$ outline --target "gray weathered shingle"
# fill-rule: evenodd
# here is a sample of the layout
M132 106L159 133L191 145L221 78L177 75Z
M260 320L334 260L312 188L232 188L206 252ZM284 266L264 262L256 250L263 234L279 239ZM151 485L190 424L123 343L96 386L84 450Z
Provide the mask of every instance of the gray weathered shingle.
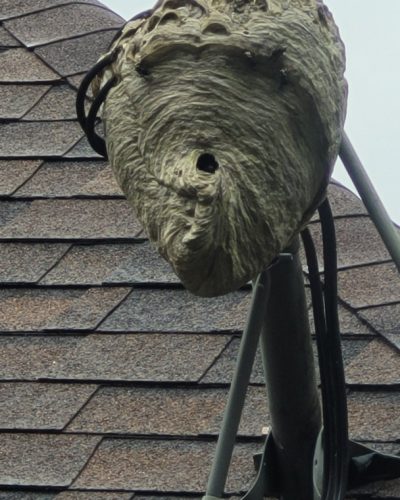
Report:
M44 434L11 434L3 433L0 437L0 486L12 485L31 486L49 486L64 487L69 486L90 456L101 439L95 436L75 436Z
M25 16L16 18L5 22L5 27L25 45L29 47L45 44L97 31L120 26L123 21L119 16L101 8L88 4L67 5L44 10Z
M6 85L0 85L0 118L6 120L22 118L40 99L51 87L47 85L18 85L14 84Z
M98 55L107 51L108 47L115 35L116 29L101 32L89 34L80 37L44 45L35 50L36 54L60 75L67 76L87 71L97 62ZM96 52L92 49L96 46Z
M40 160L31 161L27 160L0 160L0 196L9 196L28 180L37 170L41 164Z
M0 76L0 82L13 83L30 82L48 82L57 81L61 78L57 73L52 70L37 57L34 53L30 52L24 48L14 48L0 52L0 65L2 69Z
M62 430L95 392L97 386L87 384L77 385L18 382L16 383L0 383L0 429L5 430Z

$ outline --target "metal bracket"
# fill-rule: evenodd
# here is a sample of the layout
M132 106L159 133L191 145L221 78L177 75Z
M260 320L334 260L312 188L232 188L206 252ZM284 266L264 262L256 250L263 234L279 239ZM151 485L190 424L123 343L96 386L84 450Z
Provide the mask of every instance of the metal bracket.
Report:
M357 442L349 440L348 490L360 487L376 481L396 479L400 477L400 456L381 453ZM322 496L323 470L324 469L323 456L323 442L322 435L323 431L321 431L316 444L314 459L314 500L320 500Z
M400 477L400 456L382 453L363 445L350 440L349 445L350 454L349 473L349 478L348 482L349 488L355 488L375 481L396 479Z
M279 486L279 477L277 460L275 450L275 445L272 433L269 433L265 442L264 449L262 453L254 456L255 465L258 470L257 475L252 484L248 492L243 496L241 500L260 500L268 496L279 496L280 489Z

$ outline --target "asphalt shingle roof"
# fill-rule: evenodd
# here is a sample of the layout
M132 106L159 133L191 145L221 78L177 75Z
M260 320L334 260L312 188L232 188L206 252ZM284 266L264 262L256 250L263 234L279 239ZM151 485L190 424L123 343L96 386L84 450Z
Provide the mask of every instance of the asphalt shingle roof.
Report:
M74 116L75 91L83 75L105 50L122 20L95 0L1 0L0 15L0 285L0 498L6 500L109 500L200 497L204 489L237 350L250 299L249 288L215 299L198 299L183 290L172 271L145 240L141 228L113 178L110 168L89 146ZM387 451L399 452L400 426L400 281L389 256L358 197L335 183L330 188L338 239L340 313L352 437ZM262 428L270 424L260 361L257 356L227 491L236 495L245 490L254 474L252 456L263 443ZM349 498L400 498L400 480L375 484L349 494ZM318 242L320 230L316 217L309 226Z

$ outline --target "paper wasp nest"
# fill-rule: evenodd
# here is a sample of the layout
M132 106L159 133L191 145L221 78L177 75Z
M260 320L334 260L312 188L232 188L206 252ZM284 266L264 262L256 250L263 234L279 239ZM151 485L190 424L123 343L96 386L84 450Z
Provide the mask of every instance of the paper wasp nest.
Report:
M320 0L164 0L156 5L149 17L129 22L111 48L119 47L118 58L93 85L95 93L113 74L118 80L107 97L103 111L108 155L117 179L154 245L171 264L184 285L195 294L209 296L223 294L236 289L257 275L291 240L306 223L323 198L340 143L346 105L347 86L343 75L345 66L344 49L331 15Z

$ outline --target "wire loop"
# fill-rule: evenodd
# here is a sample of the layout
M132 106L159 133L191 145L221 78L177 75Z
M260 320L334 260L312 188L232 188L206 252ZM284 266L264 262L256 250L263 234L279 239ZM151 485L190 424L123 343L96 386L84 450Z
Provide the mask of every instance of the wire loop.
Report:
M117 81L117 77L112 77L102 88L92 103L88 114L86 117L85 104L88 89L93 80L104 68L112 63L116 60L119 50L117 48L98 62L85 76L79 87L76 100L76 109L78 120L87 137L90 144L95 151L107 160L107 153L105 140L96 133L95 128L98 110L105 100L109 92Z
M111 78L107 82L101 89L92 103L87 116L86 117L85 105L88 89L95 77L99 75L104 69L115 61L121 48L117 47L95 64L88 72L83 79L78 89L76 101L76 109L77 117L81 127L84 131L90 145L100 155L107 159L107 153L106 144L104 138L98 135L95 129L97 122L97 114L101 106L105 100L112 87L118 82L115 76ZM132 18L127 23L141 19L145 19L152 14L153 9L139 13ZM116 34L111 43L110 48L117 41L123 32L123 26Z

